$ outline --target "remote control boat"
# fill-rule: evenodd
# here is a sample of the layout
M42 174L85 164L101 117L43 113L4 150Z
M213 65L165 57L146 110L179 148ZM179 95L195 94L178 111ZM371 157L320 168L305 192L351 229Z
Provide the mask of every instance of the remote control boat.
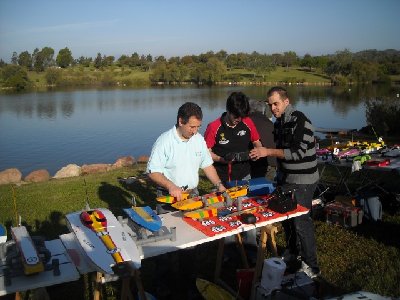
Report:
M90 260L94 268L98 271L104 274L115 274L114 269L122 264L131 264L133 268L140 269L141 261L139 251L134 241L123 228L121 224L109 210L104 208L98 208L71 213L66 216L68 226L75 236L80 245Z

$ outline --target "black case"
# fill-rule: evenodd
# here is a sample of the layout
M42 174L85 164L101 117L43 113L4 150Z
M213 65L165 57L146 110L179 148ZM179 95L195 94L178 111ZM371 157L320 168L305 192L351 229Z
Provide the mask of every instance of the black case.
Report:
M279 213L286 213L293 210L297 208L297 201L294 196L295 186L293 185L285 185L281 186L278 186L272 194L272 198L269 199L269 203L268 206L270 209Z

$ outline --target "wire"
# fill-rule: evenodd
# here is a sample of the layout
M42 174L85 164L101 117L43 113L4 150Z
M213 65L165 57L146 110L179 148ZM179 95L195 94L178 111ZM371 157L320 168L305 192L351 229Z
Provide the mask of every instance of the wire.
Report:
M14 208L15 218L16 226L20 225L19 224L18 219L17 209L16 202L15 189L13 185L11 185L13 197Z

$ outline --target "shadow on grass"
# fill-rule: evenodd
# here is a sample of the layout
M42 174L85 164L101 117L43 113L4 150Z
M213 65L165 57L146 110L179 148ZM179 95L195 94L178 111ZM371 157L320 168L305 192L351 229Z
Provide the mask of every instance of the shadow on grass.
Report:
M137 204L137 206L149 206L155 209L157 203L156 198L156 191L154 185L151 184L149 180L137 180L132 183L128 184L121 182L120 185L126 190L130 192L132 196L135 196Z
M400 225L392 222L384 221L386 222L378 221L369 221L364 218L363 223L356 227L351 230L357 234L357 235L362 236L369 239L373 239L378 242L386 246L396 247L394 248L400 249L400 237L398 233L400 230Z
M98 189L98 195L100 199L108 204L108 208L113 212L115 216L124 215L123 208L131 207L131 199L132 195L125 190L117 186L111 184L107 182L102 182Z
M46 237L46 240L59 238L58 237L59 235L64 234L69 232L68 228L67 227L63 222L64 218L64 214L58 211L55 211L51 212L48 220L43 221L35 220L35 225L36 231L34 231L34 235L38 235ZM27 229L31 232L31 228Z

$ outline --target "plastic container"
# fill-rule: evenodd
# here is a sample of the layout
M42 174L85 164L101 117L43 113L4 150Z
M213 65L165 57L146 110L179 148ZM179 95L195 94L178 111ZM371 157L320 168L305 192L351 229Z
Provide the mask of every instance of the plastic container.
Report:
M282 259L278 258L274 257L276 258L272 258L266 259L264 261L262 274L261 281L261 285L266 291L270 291L281 288L281 284L284 273L286 269L286 265L284 261Z
M364 212L365 217L371 220L376 221L381 220L382 218L382 205L380 199L376 196L372 196L374 197L369 197L365 199L364 198L360 199L360 205L362 208Z

